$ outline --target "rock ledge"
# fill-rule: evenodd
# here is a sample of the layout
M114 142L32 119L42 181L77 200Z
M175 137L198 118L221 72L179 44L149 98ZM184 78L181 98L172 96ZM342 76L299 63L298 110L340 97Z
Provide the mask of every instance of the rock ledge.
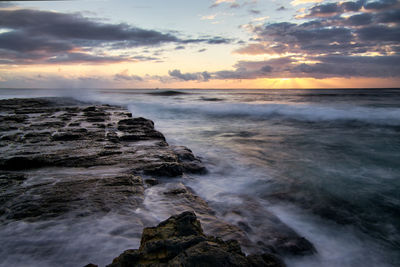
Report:
M254 255L246 256L241 250L239 243L235 240L224 241L218 237L208 236L204 234L199 221L193 212L186 211L178 215L173 216L162 222L156 227L145 228L142 235L140 248L133 250L127 250L115 259L108 267L152 266L253 266L260 266L281 267L285 266L279 259L272 254Z

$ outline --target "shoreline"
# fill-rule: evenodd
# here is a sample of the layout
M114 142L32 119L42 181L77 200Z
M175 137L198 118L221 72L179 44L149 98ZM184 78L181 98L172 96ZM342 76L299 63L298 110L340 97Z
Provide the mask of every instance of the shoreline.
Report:
M188 210L194 211L201 222L206 234L220 236L224 240L237 239L247 251L261 251L284 255L305 255L314 253L313 245L283 224L281 232L272 233L273 243L261 244L252 244L244 231L217 218L214 212L205 201L196 195L194 190L186 186L180 177L193 173L206 173L206 168L190 149L180 146L170 146L165 140L163 134L155 130L153 121L142 118L135 118L123 107L97 104L93 105L66 98L0 99L1 125L0 148L1 152L0 167L3 192L0 215L2 225L22 220L30 223L69 218L77 219L95 216L107 216L110 212L133 218L132 210L143 217L134 218L138 226L136 232L155 223L146 218L146 211L143 206L144 202L149 206L163 204L174 215Z

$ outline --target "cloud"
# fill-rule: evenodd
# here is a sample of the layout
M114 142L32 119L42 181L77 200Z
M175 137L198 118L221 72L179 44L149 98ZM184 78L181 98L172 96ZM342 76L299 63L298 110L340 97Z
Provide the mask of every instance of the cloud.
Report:
M303 4L314 3L319 3L323 1L324 0L295 0L290 3L293 6L295 6Z
M384 9L391 8L395 6L398 6L399 4L398 0L377 0L379 1L368 2L364 5L365 9L370 10L379 10Z
M136 75L130 75L127 69L117 74L114 77L115 80L120 81L141 81L145 80L140 76Z
M211 76L207 71L194 73L183 73L179 70L176 69L168 72L170 76L179 80L186 81L208 81L211 77Z
M252 21L259 22L264 21L270 18L269 16L263 16L265 17L261 17L252 19Z
M93 55L85 53L67 53L63 54L58 54L58 55L48 59L44 62L49 63L114 63L124 61L119 57L105 56Z
M240 80L262 78L307 78L311 77L320 79L324 78L347 77L345 78L356 77L364 77L387 78L400 77L400 56L376 56L372 57L358 56L349 56L334 55L330 56L323 56L312 58L316 62L312 63L299 63L297 59L293 57L286 57L260 61L240 61L234 66L235 70L225 70L209 73L209 79L224 80L229 80L236 79ZM204 80L198 78L199 73L190 73L182 74L180 70L173 71L176 76L180 76L180 80L186 81L191 80Z
M18 10L0 10L0 23L3 27L10 28L25 34L29 33L33 35L50 37L62 39L73 40L79 43L90 44L90 42L104 42L125 41L129 42L133 46L155 45L167 42L175 42L180 40L173 35L152 30L148 30L130 26L126 24L108 24L99 22L82 17L81 15L24 9Z
M400 34L400 10L376 10L373 12L359 12L364 4L364 0L355 2L348 2L332 3L314 6L309 9L309 14L313 14L312 19L301 23L291 23L287 22L271 23L247 28L255 35L252 43L240 48L235 51L236 53L253 55L260 54L282 54L287 53L303 55L326 54L352 55L361 53L372 52L384 55L397 52L395 48L399 46ZM339 12L350 12L350 15L344 16L331 16L325 17L320 14L330 14Z
M234 0L215 0L215 2L209 7L211 8L216 7L223 3L231 3L231 5L237 4L236 3L236 1Z
M373 16L371 14L367 13L363 13L361 14L357 14L352 16L347 19L350 25L358 26L371 24L373 20Z
M327 3L316 5L309 9L309 13L299 17L324 17L338 15L348 12L355 12L362 11L362 9L369 11L383 11L391 9L400 7L399 1L395 0L380 0L371 2L366 0L360 0L356 1L351 1L332 3Z
M377 56L373 57L357 56L325 56L323 57L317 57L320 63L308 64L300 64L290 70L293 74L302 74L307 76L311 74L314 77L320 78L333 77L382 77L380 78L396 77L400 77L400 56Z
M261 13L261 11L259 10L254 9L250 9L249 12L252 14L256 14L256 15Z
M373 41L382 43L389 42L400 42L400 25L394 26L392 27L380 25L372 25L374 26L370 26L362 28L356 31L359 37L361 41Z
M252 35L251 41L233 52L248 55L262 55L280 57L285 60L241 61L236 64L234 69L211 74L213 78L230 78L245 79L246 77L255 78L307 77L316 78L341 77L377 77L381 78L394 77L400 77L400 9L396 8L399 3L391 0L369 1L360 0L340 2L318 3L306 9L307 14L300 23L287 22L269 23L255 26L250 24L245 27ZM261 72L262 66L266 66L267 72ZM305 3L303 0L295 3Z
M202 38L186 39L180 38L168 32L144 29L126 24L112 24L86 18L79 14L62 13L27 9L19 9L15 10L0 10L0 26L8 30L0 32L0 48L1 60L14 64L36 64L85 62L90 64L96 62L138 61L137 58L122 54L117 50L139 47L154 47L170 43L175 43L179 46L189 43L227 44L232 40L211 36ZM105 54L112 50L116 50L112 57ZM143 57L140 61L147 59ZM147 58L153 61L154 58Z
M202 20L214 20L216 18L217 14L213 14L213 15L202 16L201 19Z

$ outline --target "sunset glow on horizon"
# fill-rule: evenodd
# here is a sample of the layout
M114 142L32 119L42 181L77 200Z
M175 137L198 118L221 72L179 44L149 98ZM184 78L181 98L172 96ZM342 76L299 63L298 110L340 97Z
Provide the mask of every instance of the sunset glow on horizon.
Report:
M243 0L219 1L206 0L193 2L174 0L167 3L161 0L141 1L87 1L0 1L0 88L199 88L210 89L231 88L246 89L335 88L395 88L400 86L400 5L398 0L308 1Z

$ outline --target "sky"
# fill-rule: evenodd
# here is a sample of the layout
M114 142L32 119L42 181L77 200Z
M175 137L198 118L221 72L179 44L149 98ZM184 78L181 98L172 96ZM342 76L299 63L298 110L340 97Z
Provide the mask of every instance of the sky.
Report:
M400 0L360 0L338 1L308 0L102 0L72 0L68 1L0 1L0 88L242 88L284 89L289 88L376 88L400 87Z

